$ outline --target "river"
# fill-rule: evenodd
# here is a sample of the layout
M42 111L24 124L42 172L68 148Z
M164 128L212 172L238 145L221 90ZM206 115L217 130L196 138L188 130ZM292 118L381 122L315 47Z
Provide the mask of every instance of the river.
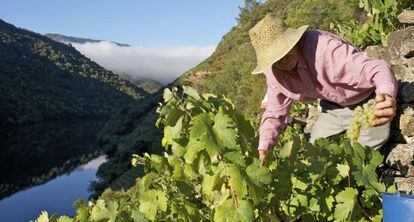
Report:
M91 181L96 180L96 174L98 167L107 159L99 147L96 138L97 131L103 123L98 121L85 121L81 122L62 122L44 123L16 128L0 129L1 136L0 153L0 221L15 222L29 221L36 218L44 210L48 211L49 215L54 212L59 214L73 216L75 212L72 206L73 202L80 198L87 200L90 195L89 188Z

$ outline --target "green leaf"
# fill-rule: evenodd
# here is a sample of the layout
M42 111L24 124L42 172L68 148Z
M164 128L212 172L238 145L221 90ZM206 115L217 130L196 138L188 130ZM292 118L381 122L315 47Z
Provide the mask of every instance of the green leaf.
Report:
M165 194L162 190L158 190L150 189L145 192L140 194L139 198L140 202L139 211L144 214L147 218L154 221L158 210L164 211L164 213L167 209L167 206L168 200Z
M240 199L244 197L247 193L247 183L245 179L243 177L238 166L233 164L229 164L227 168L229 176L230 176L229 183L230 187L235 191L237 195Z
M190 140L186 147L186 152L184 155L185 162L190 164L194 162L194 161L197 157L199 152L205 149L205 147L198 141L194 140Z
M365 159L365 148L361 145L358 143L354 143L353 146L354 153L355 157L356 157L360 160L361 164L363 164Z
M173 155L179 157L181 157L185 155L186 149L185 147L178 142L172 141L171 144L171 150Z
M219 180L219 176L217 175L211 175L208 174L204 175L202 183L202 190L203 194L208 198L206 199L210 199L211 195L212 192L214 188L217 184Z
M347 164L337 164L336 168L339 172L339 173L343 178L348 176L350 168Z
M57 221L58 222L73 222L74 220L69 217L65 215L60 217L59 218Z
M251 146L252 147L257 147L257 143L258 141L256 137L254 136L255 134L255 130L252 126L252 123L244 118L244 116L240 114L235 114L236 118L235 119L237 127L236 126L238 133L238 139L239 143L243 150L243 152L249 150Z
M371 153L371 158L369 162L369 165L371 165L375 167L376 167L382 163L384 158L384 156L380 154L381 153L375 150L372 150Z
M182 88L183 86L184 93L193 98L197 100L202 100L198 92L193 88L192 87L183 85Z
M186 161L191 163L194 159L196 154L201 150L205 149L211 158L214 159L217 155L220 150L222 150L222 146L219 143L218 139L215 135L212 128L213 122L209 114L208 113L204 113L194 117L191 121L192 126L190 128L190 140L188 146L187 144L188 149L192 149L190 154L186 155ZM194 148L191 146L195 146Z
M291 153L293 146L293 141L289 141L287 142L286 142L280 151L280 158L288 158L291 154Z
M260 167L258 158L253 160L255 161L246 168L246 172L247 174L254 183L258 185L259 183L266 184L267 184L271 183L272 179L272 175L269 172L268 168L264 166Z
M73 204L72 203L73 208L78 209L84 206L85 206L84 201L84 199L82 198L77 199Z
M234 206L232 200L228 199L221 204L216 206L215 209L214 217L214 221L219 222L249 222L253 221L254 217L254 210L252 205L249 201L245 200L241 200L240 199L238 207Z
M177 121L175 125L176 126L170 127L172 126L165 126L164 129L164 136L162 139L162 146L166 147L172 144L173 140L181 137L181 132L183 125L183 117L185 116L181 116Z
M148 219L145 217L146 216L137 210L132 210L132 215L131 215L133 220L135 221L133 222L148 222Z
M98 199L96 203L93 207L91 213L90 219L93 220L97 221L105 219L107 219L108 222L115 222L118 212L118 203L116 202L109 202L107 205L104 200L100 199Z
M238 152L234 151L230 152L227 152L223 155L225 159L226 159L232 162L233 163L243 167L246 167L246 162L244 158L245 158L245 156Z
M49 220L48 213L46 211L42 211L40 216L34 221L37 222L49 222Z
M170 156L172 155L168 156L167 157L168 163L173 169L173 173L172 178L175 179L182 179L184 176L184 171L181 165L181 163L179 159L175 156Z
M336 221L347 221L351 214L355 206L357 200L356 199L358 192L356 189L352 188L344 188L346 189L337 194L335 198L337 202L336 207L335 205L334 217Z
M89 220L89 211L87 207L85 207L87 206L83 207L77 210L76 215L76 217L75 217L77 221L82 222L88 222Z
M184 173L187 178L191 179L195 179L199 176L194 169L194 167L190 164L185 164L184 167Z
M236 124L235 123L228 115L224 113L223 108L221 105L219 108L219 112L215 115L213 129L216 135L220 139L224 146L231 149L235 149L237 144L236 142L237 138L237 133L235 128Z
M148 189L152 182L153 178L155 178L157 174L156 174L152 172L148 173L144 176L143 177L138 179L137 182L138 185L139 183L139 188L140 192L144 192Z
M170 89L169 88L165 88L163 92L163 98L165 102L168 102L173 96L173 95Z
M293 175L291 176L292 188L296 188L300 190L306 190L308 187L308 185L304 182L300 180L294 176Z

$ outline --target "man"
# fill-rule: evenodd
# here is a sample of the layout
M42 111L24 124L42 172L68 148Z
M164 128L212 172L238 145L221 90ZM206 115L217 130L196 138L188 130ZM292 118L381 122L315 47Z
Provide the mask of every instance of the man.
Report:
M349 42L337 35L321 30L307 30L307 25L294 29L286 27L282 20L272 14L268 14L249 31L251 41L256 53L257 65L252 74L265 73L267 85L267 97L268 103L261 120L259 132L260 136L258 149L261 163L263 166L265 153L276 144L277 137L286 126L287 119L293 100L309 102L320 98L323 111L315 123L311 132L311 142L320 137L327 137L342 132L348 128L353 115L353 108L364 103L372 96L376 101L375 112L376 118L371 129L361 129L361 136L357 142L375 148L380 147L389 138L390 122L396 113L396 101L397 85L395 77L390 67L385 61L373 59Z

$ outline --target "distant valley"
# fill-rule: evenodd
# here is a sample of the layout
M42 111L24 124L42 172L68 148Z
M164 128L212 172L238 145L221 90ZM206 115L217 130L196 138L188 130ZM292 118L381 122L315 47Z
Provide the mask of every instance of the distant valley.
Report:
M166 85L177 79L180 75L198 64L213 53L216 45L196 46L151 46L133 45L116 42L108 40L100 40L67 36L59 34L46 34L44 35L56 41L72 46L82 54L106 69L123 76L132 76L125 78L132 81L145 89L148 87L148 91L153 91L154 86L160 88L156 85ZM137 40L140 38L137 35Z

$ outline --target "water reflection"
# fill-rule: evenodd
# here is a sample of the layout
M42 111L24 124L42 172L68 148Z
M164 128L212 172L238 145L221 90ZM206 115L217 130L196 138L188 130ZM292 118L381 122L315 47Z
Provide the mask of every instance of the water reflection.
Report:
M96 139L96 135L97 131L103 123L102 121L84 121L80 122L50 122L15 128L0 128L0 200L14 193L32 186L42 184L64 173L71 172L80 165L84 164L102 154Z
M96 179L96 172L99 165L106 161L105 156L101 156L77 168L75 170L65 175L62 175L42 185L36 186L26 190L17 193L0 201L0 221L15 222L29 221L39 216L41 211L45 210L51 213L55 212L60 215L64 215L74 216L75 211L71 205L79 198L88 199L89 194L87 190L91 181Z
M75 169L78 171L93 170L97 171L99 167L102 163L106 162L106 160L107 160L105 155L103 155L97 158L92 160L86 164L80 166Z

